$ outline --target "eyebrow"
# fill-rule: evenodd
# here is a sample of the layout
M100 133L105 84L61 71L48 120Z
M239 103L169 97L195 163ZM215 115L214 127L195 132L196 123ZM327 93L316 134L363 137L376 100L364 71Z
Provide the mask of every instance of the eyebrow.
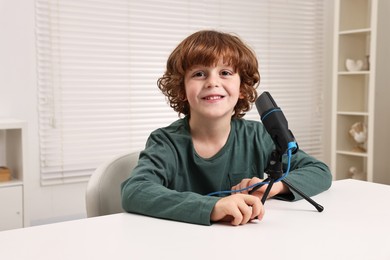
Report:
M207 65L197 64L199 65L194 65L188 68L187 70L195 70L200 68L219 67L229 67L234 69L236 67L230 64L214 65Z

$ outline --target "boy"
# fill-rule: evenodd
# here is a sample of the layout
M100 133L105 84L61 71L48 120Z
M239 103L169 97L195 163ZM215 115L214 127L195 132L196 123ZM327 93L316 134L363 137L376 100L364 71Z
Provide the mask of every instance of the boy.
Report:
M171 54L167 62L166 72L158 81L158 86L168 99L170 106L177 112L186 116L166 127L155 130L149 137L144 151L141 152L138 164L130 178L122 184L122 206L127 211L162 218L199 224L208 225L214 222L228 221L233 225L245 224L255 218L261 219L265 211L260 200L267 186L265 185L251 194L247 192L235 193L221 198L206 195L215 191L240 189L261 181L275 145L260 122L241 119L257 98L256 88L260 79L256 55L238 37L217 31L199 31L184 39ZM331 184L331 175L327 166L321 162L309 156L302 151L298 151L292 158L290 175L285 179L311 197L329 188ZM282 183L277 181L272 187L268 197L276 197L288 200L302 199Z

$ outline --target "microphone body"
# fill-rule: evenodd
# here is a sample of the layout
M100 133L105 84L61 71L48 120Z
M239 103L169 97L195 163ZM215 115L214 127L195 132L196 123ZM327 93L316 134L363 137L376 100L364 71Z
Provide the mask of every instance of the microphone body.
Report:
M272 97L269 92L263 92L258 98L255 103L259 114L260 114L261 120L267 131L270 135L274 142L277 150L282 154L286 152L288 149L292 149L292 153L297 153L298 147L294 136L288 127L288 123L281 109L277 105Z

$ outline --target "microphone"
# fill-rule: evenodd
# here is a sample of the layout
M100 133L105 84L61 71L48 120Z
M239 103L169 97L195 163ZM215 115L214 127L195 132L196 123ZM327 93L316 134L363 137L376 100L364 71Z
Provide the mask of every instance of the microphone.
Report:
M270 135L275 144L276 148L272 153L269 165L266 170L267 175L269 176L265 181L269 180L269 183L264 193L261 201L264 204L273 185L276 180L280 180L292 190L296 192L310 203L320 212L322 212L324 208L298 189L296 188L285 179L282 174L282 163L281 156L287 152L289 158L287 172L289 172L291 154L298 152L298 146L292 133L288 128L288 123L281 109L277 105L270 94L267 92L263 92L258 98L255 103L258 111L261 117L261 120L267 131ZM262 184L253 188L248 194L251 194L262 186Z
M298 145L295 140L295 138L291 131L288 128L288 123L281 109L277 105L270 93L265 91L258 97L255 103L259 114L260 114L261 120L267 131L270 135L274 142L278 151L283 155L288 149L292 149L292 155L298 151Z

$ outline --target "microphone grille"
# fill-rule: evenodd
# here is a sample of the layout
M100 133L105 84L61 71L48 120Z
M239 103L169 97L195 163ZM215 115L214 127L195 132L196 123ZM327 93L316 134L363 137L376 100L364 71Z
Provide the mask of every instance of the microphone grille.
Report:
M269 110L274 108L278 108L275 102L269 92L263 92L257 99L255 103L257 109L259 114L262 116L264 112L266 112Z

